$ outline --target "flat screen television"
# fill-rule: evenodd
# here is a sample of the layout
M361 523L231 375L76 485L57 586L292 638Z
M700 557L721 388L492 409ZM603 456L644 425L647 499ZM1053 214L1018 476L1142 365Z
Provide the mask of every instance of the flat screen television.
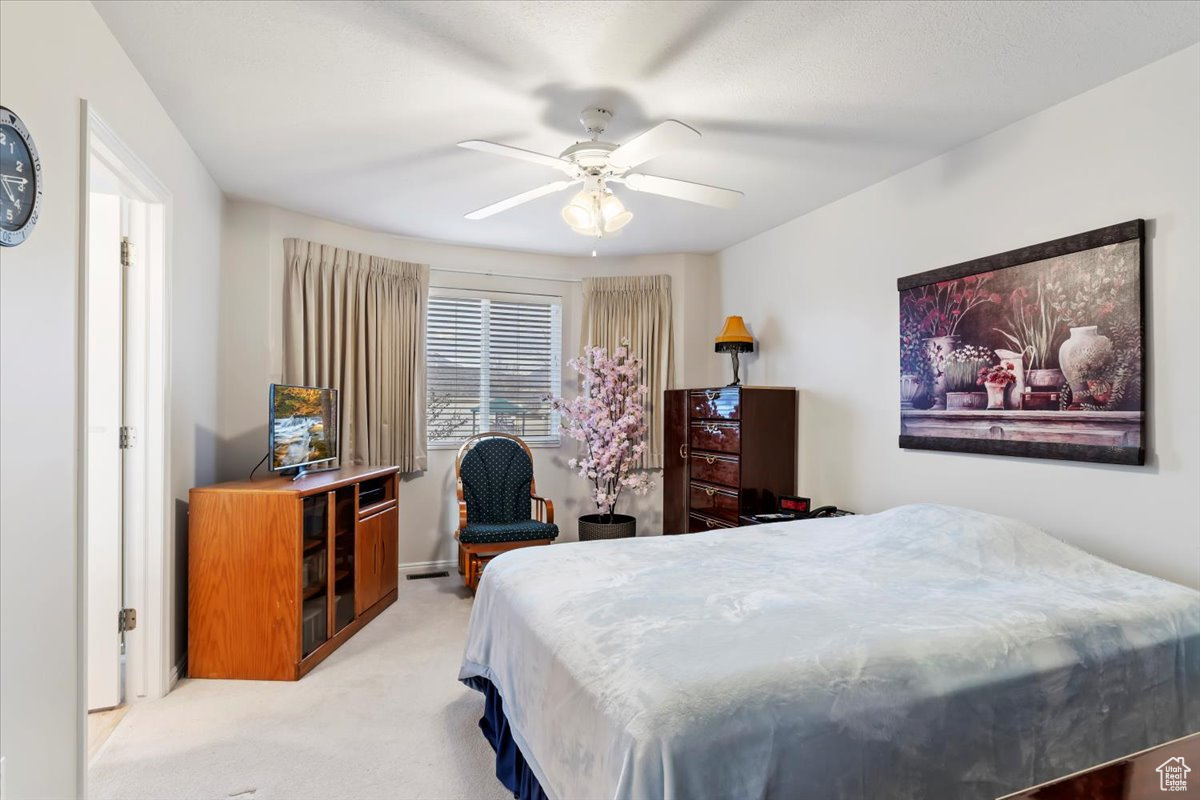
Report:
M302 471L309 466L333 461L339 457L338 426L338 393L336 389L274 384L270 386L270 416L269 427L271 462L271 471L298 469Z

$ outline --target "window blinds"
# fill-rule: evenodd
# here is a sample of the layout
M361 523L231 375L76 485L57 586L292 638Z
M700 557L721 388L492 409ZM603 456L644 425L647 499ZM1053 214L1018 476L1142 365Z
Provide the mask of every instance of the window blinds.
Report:
M515 434L531 444L559 442L559 424L547 397L560 394L561 366L561 304L543 299L502 299L457 292L430 295L427 322L427 430L430 444L455 445L474 434L490 430Z
M431 295L428 304L426 337L427 391L427 411L426 415L427 437L430 445L464 439L473 434L472 426L480 401L484 347L483 328L483 301L471 298L439 297Z

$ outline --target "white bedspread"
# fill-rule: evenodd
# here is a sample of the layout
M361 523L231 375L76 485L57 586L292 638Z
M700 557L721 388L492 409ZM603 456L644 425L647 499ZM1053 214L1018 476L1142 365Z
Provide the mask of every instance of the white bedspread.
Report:
M556 800L616 798L890 798L990 798L1200 729L1200 592L1114 566L1014 520L948 507L917 504L873 515L786 523L689 535L554 545L506 552L487 566L473 609L460 680L482 675L497 687L516 740L546 793Z

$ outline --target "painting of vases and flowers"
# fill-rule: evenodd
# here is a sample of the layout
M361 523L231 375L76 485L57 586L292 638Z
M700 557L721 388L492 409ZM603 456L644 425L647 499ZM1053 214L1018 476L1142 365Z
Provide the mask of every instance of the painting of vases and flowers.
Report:
M1143 220L1134 221L899 279L901 447L1134 464L1143 464Z

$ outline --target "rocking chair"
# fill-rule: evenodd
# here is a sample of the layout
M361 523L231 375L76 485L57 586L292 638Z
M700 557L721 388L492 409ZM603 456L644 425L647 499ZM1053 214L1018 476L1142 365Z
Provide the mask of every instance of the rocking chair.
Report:
M476 591L486 562L500 553L522 547L550 544L558 535L552 502L536 495L531 450L520 438L500 432L485 432L468 439L460 449L455 462L459 523L455 536L458 542L458 569L469 589Z

